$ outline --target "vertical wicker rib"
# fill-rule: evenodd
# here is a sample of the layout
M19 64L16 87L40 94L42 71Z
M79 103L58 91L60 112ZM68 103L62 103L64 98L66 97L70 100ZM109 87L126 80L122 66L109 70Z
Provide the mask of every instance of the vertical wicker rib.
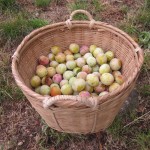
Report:
M94 21L89 13L82 10L79 10L72 13L70 19L65 22L61 22L43 27L34 31L27 36L18 47L13 57L12 64L12 72L17 84L21 89L25 95L32 105L41 116L47 123L51 127L55 129L63 132L74 133L82 133L84 134L97 132L108 127L112 122L120 109L123 103L127 98L130 93L134 87L137 78L139 74L140 69L143 62L143 53L141 49L127 34L120 30L108 24L101 22ZM50 106L49 109L43 109L43 101L45 97L40 95L33 92L29 82L34 73L38 58L41 54L46 55L50 52L50 48L54 45L58 45L64 49L62 50L66 50L69 44L74 42L83 45L83 44L88 45L95 44L105 50L110 50L114 51L116 56L122 60L123 64L122 72L125 77L126 82L118 89L116 91L104 96L100 97L91 97L88 99L83 99L78 96L57 96L52 98L48 96L49 101L53 101L54 105ZM90 21L71 21L74 14L77 13L84 13L88 16Z

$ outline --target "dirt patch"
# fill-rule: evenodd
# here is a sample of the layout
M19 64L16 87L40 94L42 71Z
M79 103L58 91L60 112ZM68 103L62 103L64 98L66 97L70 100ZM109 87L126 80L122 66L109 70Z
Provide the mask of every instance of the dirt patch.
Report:
M1 118L0 129L1 134L0 141L0 145L4 147L6 150L10 149L11 150L15 149L22 150L22 149L39 150L43 147L44 147L51 150L99 150L102 145L100 144L103 144L103 148L105 149L109 148L109 150L114 150L115 148L119 150L120 150L126 149L126 145L123 140L113 139L112 135L105 132L104 132L100 134L93 134L85 135L81 137L78 137L81 135L76 135L72 134L70 139L67 139L57 145L55 145L57 139L55 139L48 134L48 135L43 134L43 129L45 125L38 114L32 107L30 103L26 100L20 101L10 101L10 100L2 103L0 107ZM128 99L130 100L136 97L136 92L132 92L131 97ZM133 107L133 101L130 108L129 112L131 109L135 109L135 104ZM56 134L60 134L59 132L56 132ZM56 137L61 139L61 134L60 137ZM122 110L120 114L121 116L122 114ZM144 126L140 127L143 129ZM125 122L127 123L129 120ZM42 143L42 145L40 144L38 143ZM125 110L124 113L126 113ZM148 127L147 125L146 128Z
M69 17L69 13L67 9L65 8L67 7L61 6L54 6L56 7L51 7L45 11L43 12L38 11L40 12L36 12L36 15L39 15L39 17L49 21L51 23L55 23L67 20Z
M79 135L71 135L75 137L70 139L71 140L65 140L62 145L62 143L58 145L53 145L54 142L51 140L54 139L49 137L51 136L46 136L46 134L43 138L42 127L43 129L43 124L40 117L36 111L35 113L35 111L28 102L29 101L19 101L18 102L14 101L4 101L0 107L1 118L0 129L1 134L0 139L0 148L4 148L6 150L13 150L15 149L20 150L24 149L35 150L41 149L41 147L39 143L41 139L46 139L43 141L45 146L44 147L51 150L99 150L100 142L100 136L99 136L95 134L84 136L82 138L78 138Z
M62 21L64 21L69 18L69 13L67 7L66 8L67 1L60 1L58 4L55 2L50 3L50 5L46 7L42 8L38 7L35 6L34 1L26 0L23 1L19 0L18 1L19 5L21 5L24 9L35 17L44 19L48 21L50 22L48 23L54 23Z
M115 6L115 7L108 5L106 9L107 10L103 12L101 16L102 16L102 21L105 22L109 23L113 25L114 25L118 22L124 19L124 15L122 11L120 10L119 9L119 8Z
M28 102L24 101L17 101L19 102L11 101L4 101L0 107L1 111L0 132L1 133L0 140L0 145L4 147L5 150L10 149L16 149L14 148L21 149L31 149L35 147L36 146L36 142L35 138L38 132L39 133L41 130L40 122L40 118L39 116L29 104Z

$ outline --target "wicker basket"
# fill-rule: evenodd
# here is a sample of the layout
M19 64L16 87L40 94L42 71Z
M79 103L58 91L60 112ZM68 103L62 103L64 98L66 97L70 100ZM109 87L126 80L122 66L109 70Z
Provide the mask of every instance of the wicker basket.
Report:
M143 53L141 49L135 41L122 31L108 24L103 22L95 21L92 17L87 11L81 10L77 10L72 13L67 21L45 26L34 31L24 38L24 39L18 47L16 51L13 56L12 65L12 69L13 75L17 84L21 89L27 98L35 109L41 116L51 128L55 129L62 132L73 133L80 133L84 134L89 133L94 133L107 128L109 126L110 126L121 107L123 103L127 98L130 93L134 87L137 78L139 74L140 69L143 62ZM30 80L34 73L37 64L37 60L41 54L46 55L50 52L50 48L55 45L59 45L61 47L65 50L68 48L69 44L74 42L80 45L88 45L94 44L101 47L105 50L110 50L114 51L115 55L122 60L123 63L122 72L125 78L125 82L120 88L113 92L109 94L105 95L101 97L93 97L87 98L76 96L63 95L59 96L52 97L48 96L42 96L38 94L33 91L30 85ZM90 21L72 21L73 16L77 13L82 13L88 16Z

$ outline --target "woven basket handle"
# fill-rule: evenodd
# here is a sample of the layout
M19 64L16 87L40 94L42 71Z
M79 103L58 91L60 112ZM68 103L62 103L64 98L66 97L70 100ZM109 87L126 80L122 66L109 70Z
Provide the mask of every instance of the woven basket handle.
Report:
M83 14L85 14L88 18L90 21L89 28L92 28L93 27L95 22L96 22L93 18L91 14L87 11L83 10L76 10L72 12L70 16L70 17L66 22L67 27L70 29L72 28L72 24L71 21L73 20L73 16L80 13Z
M92 16L88 11L82 10L76 10L72 12L70 16L70 20L72 20L74 15L81 13L81 14L85 14L91 22L91 20L94 20Z
M45 99L43 101L43 107L46 108L47 108L60 101L65 101L65 99L67 104L69 99L70 103L72 101L78 102L80 104L78 105L83 105L93 108L97 108L98 104L97 97L87 97L89 98L85 97L78 96L62 95L58 95L60 96L49 97L45 97Z

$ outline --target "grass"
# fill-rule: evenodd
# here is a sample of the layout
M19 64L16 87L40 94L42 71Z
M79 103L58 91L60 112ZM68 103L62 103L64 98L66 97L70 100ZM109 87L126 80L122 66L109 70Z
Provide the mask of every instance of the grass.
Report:
M48 25L48 22L46 20L35 18L31 19L29 19L27 25L28 23L28 26L30 27L30 31L31 30L42 27L43 26Z
M143 14L147 16L148 17L149 16L145 13L146 12L142 10L142 12L140 9L140 13L139 11L138 15L131 14L125 19L120 23L119 22L118 27L127 33L137 42L145 49L148 48L150 48L150 32L145 30L147 30L147 27L150 28L149 26L150 24L150 18L148 19L145 18L147 17L143 17L144 18L143 23L142 25L141 24L142 19L140 18ZM149 14L150 17L150 11L147 11ZM140 14L140 17L137 17L139 16ZM141 29L141 26L143 27ZM126 11L126 8L125 9Z
M15 2L16 4L16 0L0 0L0 7L4 9L5 8L12 7L12 4L13 6Z
M110 127L109 129L108 127L108 132L112 134L115 138L119 138L123 137L123 136L127 131L128 133L128 128L123 128L126 124L128 119L128 121L130 121L134 120L136 117L135 111L134 110L130 111L132 110L128 110L127 112L123 113L122 114L117 116L113 122L113 123Z
M144 6L138 10L137 10L136 14L131 14L126 16L128 16L124 21L119 24L119 28L120 28L132 36L136 39L136 42L140 41L139 42L143 48L150 48L150 29L149 31L150 27L150 13L149 8L150 4L150 0L145 0ZM126 7L124 5L121 9L126 12L128 11Z
M93 11L100 12L103 10L103 7L100 1L101 0L92 0L91 4L95 7L93 9L95 10Z
M49 127L48 126L44 121L43 119L42 121L42 125L43 123L42 130L42 134L41 138L38 142L39 145L42 149L46 148L46 144L47 146L51 144L52 144L56 147L62 143L62 142L67 141L71 138L71 135L66 133L61 133L52 129Z
M149 82L150 85L150 78L149 74L150 68L150 53L149 49L146 49L144 52L144 63L141 70L142 74L146 74L147 78L148 78L148 82L147 83ZM140 89L143 87L138 88ZM142 92L141 89L140 91ZM144 92L144 91L143 90L143 92Z
M19 16L16 17L11 19L11 20L6 21L4 22L0 25L1 35L6 37L7 39L11 38L12 39L17 38L19 36L25 36L23 35L27 34L27 28L28 28L27 24L27 20L23 18L23 17L19 15Z
M150 0L145 0L144 6L140 9L138 13L135 21L136 21L140 24L141 24L144 29L145 30L149 31L150 27L150 10L149 12L150 4Z
M13 100L19 100L24 98L23 94L19 88L13 83L15 82L11 82L14 80L11 73L10 62L10 55L7 55L9 54L1 50L0 51L0 69L1 67L0 72L0 104L3 101L8 99Z
M12 13L17 13L20 11L18 10L22 10L21 9L17 3L16 4L16 0L0 0L0 12L2 12L2 14L6 13L8 11Z
M150 49L150 32L142 31L144 32L140 32L139 35L139 41L141 45L145 48L146 48Z
M20 13L16 15L16 14L10 19L6 20L0 24L0 37L4 43L5 45L5 42L15 40L19 38L22 38L30 32L35 29L43 26L48 24L48 22L42 19L32 18L28 17L28 14L21 12ZM23 99L24 97L20 89L11 81L15 81L14 80L11 73L10 62L10 54L9 54L5 52L1 48L0 53L0 68L1 66L0 73L0 102L7 99L16 100Z
M5 38L6 39L15 39L19 37L23 37L24 36L30 32L35 29L43 26L48 24L48 22L44 20L40 19L32 18L31 19L21 14L18 15L9 20L5 21L6 22L1 23L0 28L0 33L1 37Z
M149 30L150 26L150 11L146 9L144 10L140 10L142 11L138 14L137 19L138 23L143 24L145 29L145 30Z
M92 14L96 18L103 9L103 7L100 1L98 0L92 0L91 2L87 2L87 0L77 0L73 2L68 4L68 8L71 12L78 9L82 9L86 10ZM76 14L74 17L74 19L79 20L87 20L88 18L86 15L82 14Z
M144 63L144 65L142 66L145 66L149 71L150 69L150 51L149 50L145 50Z
M131 35L137 35L138 33L138 31L135 25L130 22L126 21L128 22L123 22L119 25L119 29L120 28L126 32L127 33Z
M82 9L87 10L88 6L87 2L85 1L87 0L76 0L75 2L69 3L68 7L71 12L78 9ZM74 19L79 20L83 20L88 19L87 16L86 16L83 14L76 14L74 17Z
M142 131L137 134L135 138L136 139L131 140L136 144L139 145L140 149L141 150L149 150L150 148L150 141L149 143L150 139L150 131L149 129L146 133L142 132Z
M146 96L150 96L150 85L148 84L146 84L141 86L138 88L138 92L139 91L141 95Z
M108 133L112 135L112 138L116 140L121 142L123 141L129 149L129 147L130 147L134 149L141 150L148 150L150 147L150 142L149 144L150 138L150 131L149 129L145 127L144 129L140 129L139 127L141 123L139 122L134 122L136 123L132 125L124 128L124 126L138 118L138 117L135 111L133 109L132 111L127 113L122 116L118 115L111 126L108 129ZM136 124L138 125L135 125Z
M35 5L39 7L45 7L49 6L49 5L51 2L51 0L35 0Z
M139 28L138 27L139 32L138 37L139 37L139 41L142 47L146 49L146 48L150 48L150 29L149 31L150 27L150 10L149 12L150 4L150 0L145 0L144 6L138 11L134 21Z
M116 117L116 118L113 123L108 130L111 134L117 138L119 138L120 137L123 125L122 124L122 118L120 117Z
M123 12L121 13L127 14L129 10L129 7L126 5L124 5L119 9Z
M42 126L42 134L41 138L38 142L38 145L39 143L41 149L45 150L47 147L47 146L51 145L55 145L54 146L57 150L57 147L62 146L60 145L64 142L76 141L76 140L80 141L81 140L85 140L86 138L86 136L82 135L74 134L62 133L55 130L51 128L46 124L44 120L41 120Z

